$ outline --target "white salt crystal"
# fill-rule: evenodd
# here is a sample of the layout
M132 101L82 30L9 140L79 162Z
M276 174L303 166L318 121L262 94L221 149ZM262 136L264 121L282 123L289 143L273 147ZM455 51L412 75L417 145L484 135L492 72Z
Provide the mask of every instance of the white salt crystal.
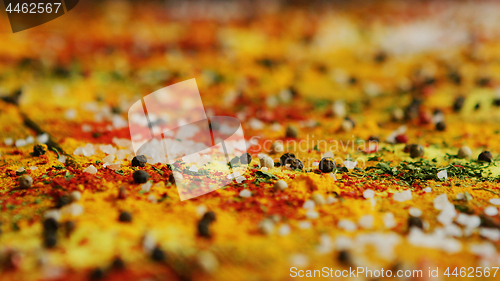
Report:
M239 194L239 196L244 198L248 198L252 196L252 193L247 189L243 189Z
M149 192L152 186L152 185L151 181L149 181L141 185L141 190L147 192Z
M337 180L336 176L332 173L329 173L329 175L334 181L338 181Z
M115 157L115 156L110 154L110 155L107 156L102 159L103 162L106 163L112 163L114 161Z
M257 119L253 118L248 121L248 122L251 129L256 130L260 130L264 128L264 123Z
M491 200L490 198L490 203L494 205L500 205L500 198L492 198Z
M93 130L92 126L87 124L83 124L81 127L82 132L91 132Z
M115 154L117 151L117 149L111 145L109 144L107 145L101 145L100 144L99 149L106 154Z
M412 206L409 210L409 214L414 217L420 217L422 215L422 211L420 209L413 207Z
M500 239L500 230L495 228L480 228L479 231L481 236L485 237L494 242L499 241Z
M312 166L315 167L319 166L319 162L314 162L313 161Z
M83 171L90 174L95 174L97 173L97 169L92 165L89 166Z
M402 202L413 199L412 198L412 194L410 190L405 190L405 191L397 193L394 193L393 198L395 201Z
M312 226L311 222L307 221L301 221L298 223L298 227L301 229L310 229Z
M232 179L237 177L241 175L239 172L235 172L233 173L228 175L227 177L228 179Z
M337 202L339 200L334 197L330 195L326 198L326 202L325 203L329 205Z
M18 173L22 173L26 171L24 167L19 167L21 168L17 168L19 169L15 171Z
M334 156L333 152L329 151L325 152L322 156L322 158L333 158Z
M312 200L314 201L316 205L320 206L325 204L325 200L322 194L316 193L315 192L312 196Z
M31 166L30 169L31 170L36 170L39 168L35 166Z
M373 227L374 219L375 218L371 215L363 215L359 220L359 222L358 222L361 227L365 229L369 229Z
M347 160L345 161L344 162L344 166L348 169L354 169L356 167L357 163L357 161L353 161Z
M261 171L267 171L270 170L266 167L263 167L262 166Z
M151 194L148 196L148 201L152 202L153 203L157 203L157 197L156 199L155 195Z
M274 224L272 220L270 219L263 219L259 224L259 231L264 234L268 235L273 233L274 231Z
M397 224L395 220L395 218L393 214L389 212L388 212L384 214L383 218L384 226L389 229L390 229L396 226Z
M307 256L303 254L293 254L290 258L290 263L292 266L301 267L301 268L305 267L309 264L309 260Z
M422 190L427 193L433 192L431 191L433 190L429 187L426 188Z
M189 169L189 171L196 172L198 172L199 169L194 165L192 165Z
M462 213L461 213L457 216L456 221L457 223L462 225L469 229L474 229L480 226L481 222L481 220L479 216L473 215L469 215Z
M58 159L59 162L63 164L66 162L67 156L63 155L61 155Z
M202 270L203 269L205 272L210 273L214 273L217 269L219 267L219 263L215 255L208 251L205 251L205 250L198 253L198 263Z
M4 144L8 146L11 146L14 142L12 138L5 138L4 140Z
M82 154L87 157L89 157L95 154L95 150L92 144L88 143L82 148Z
M444 232L445 230L446 235L456 237L460 237L462 236L462 232L461 228L454 224L449 224L444 227Z
M448 200L448 198L446 194L441 194L434 199L433 204L434 202L434 207L438 210L442 210L447 206L451 204Z
M15 141L15 146L18 147L22 147L26 145L26 141L23 139L19 139Z
M315 208L315 204L313 200L309 200L305 201L302 207L305 209L313 210Z
M207 211L207 207L204 205L200 205L196 207L196 212L197 216L201 218Z
M499 212L497 208L492 206L490 206L484 209L484 213L489 216L494 216L498 215Z
M235 179L237 183L240 183L244 181L245 180L247 179L243 176L239 176Z
M456 199L458 200L462 200L466 198L465 197L464 193L459 193L456 195Z
M46 144L49 140L49 135L46 133L39 135L35 138L37 138L37 142L39 143Z
M495 246L490 242L481 242L483 243L478 243L470 244L469 247L469 251L474 254L483 257L494 257L497 253Z
M80 205L75 203L69 204L65 211L65 213L68 213L74 216L78 216L82 214L83 214L84 210L83 206Z
M28 144L32 144L34 142L34 138L31 136L29 136L25 139L27 145Z
M453 204L450 203L444 207L439 215L438 214L437 220L444 225L448 225L452 223L454 218L457 216L457 213Z
M338 227L347 231L355 231L357 228L356 224L353 222L349 220L345 219L341 219L338 223Z
M73 155L81 155L83 154L82 147L79 147L75 149L73 153Z
M437 177L440 179L447 179L448 177L448 175L447 170L443 170L437 173Z
M291 229L289 225L288 224L284 224L280 226L278 230L278 234L281 236L285 236L290 234L291 233Z
M61 215L59 210L55 209L53 209L46 211L44 214L44 218L52 218L56 220L57 221L59 220Z
M313 210L308 210L306 213L306 218L311 219L317 219L319 217L319 213Z
M68 109L65 113L65 118L69 120L73 120L75 119L77 114L76 110L72 109Z
M373 190L369 189L368 189L363 192L363 196L365 199L374 198L375 192Z

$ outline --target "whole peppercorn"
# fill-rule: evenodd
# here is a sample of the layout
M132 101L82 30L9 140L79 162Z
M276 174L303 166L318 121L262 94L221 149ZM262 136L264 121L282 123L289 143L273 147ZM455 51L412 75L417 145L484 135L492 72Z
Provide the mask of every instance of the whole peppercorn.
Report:
M22 189L27 189L31 187L33 183L33 179L28 175L23 175L19 177L19 187Z
M198 234L203 237L208 238L212 237L209 229L210 222L207 221L202 219L202 220L199 221L197 226L198 230Z
M408 219L408 228L415 227L422 229L423 229L423 223L421 219L417 217L411 216Z
M123 211L122 211L119 216L119 221L122 222L131 222L132 220L132 216L129 212Z
M112 262L112 263L111 267L116 270L121 270L125 269L125 264L123 260L119 257L115 257Z
M285 165L287 160L291 158L295 158L295 155L291 153L287 153L283 154L280 158L280 162L282 167L283 166Z
M63 195L58 198L56 202L56 206L55 207L59 209L66 205L70 204L72 201L70 196L68 195Z
M286 129L286 137L289 138L297 138L298 134L298 131L296 127L289 125Z
M46 152L46 150L44 146L39 144L38 144L33 147L33 156L39 157L40 156L45 154Z
M43 222L43 227L44 233L56 233L58 229L59 225L59 223L53 218L46 218Z
M468 146L464 146L460 148L457 155L458 158L467 158L472 156L472 151Z
M479 154L478 159L478 161L488 162L492 162L493 157L491 153L492 152L487 151L483 151L483 152Z
M409 149L410 157L413 158L419 158L424 156L424 150L423 146L415 144L413 145L411 145Z
M55 233L50 233L52 234L48 234L44 235L44 245L45 247L51 249L49 248L54 248L57 243L57 238Z
M303 168L303 163L298 159L294 158L292 159L288 159L285 165L288 164L290 164L290 168L293 170L298 170L296 169L302 170Z
M111 262L111 268L115 269L116 270L120 270L125 269L125 262L120 257L115 257L113 260L112 264Z
M146 156L142 155L137 155L132 159L131 163L133 167L145 167L147 160Z
M441 122L436 123L436 130L441 131L445 131L446 129L446 123L445 125L444 121L439 121Z
M104 278L104 271L100 268L96 268L90 272L89 280L99 280Z
M252 160L252 156L248 153L245 153L241 155L239 159L240 163L246 165L246 164L250 164Z
M231 159L229 163L231 167L233 167L239 164L240 160L238 156L235 156L235 157Z
M164 261L166 257L164 252L159 246L155 247L151 254L152 259L155 261Z
M348 265L352 264L352 259L350 254L347 250L343 250L338 253L337 259L340 263L344 265Z
M134 172L133 175L134 182L139 184L141 183L145 183L147 182L149 178L149 174L146 172L142 170L138 170Z
M453 110L456 112L460 111L462 108L465 102L465 97L462 96L458 96L455 100L453 104Z
M319 164L319 170L324 173L329 173L333 171L336 167L335 163L330 159L328 158L322 158Z
M448 76L449 80L455 84L457 85L461 84L462 79L460 75L457 71L453 71L448 74Z
M202 220L205 220L209 222L214 222L216 220L216 216L214 212L213 211L209 211L207 212L203 215Z
M373 136L373 135L369 137L368 140L370 142L379 142L380 140L381 139L377 136Z
M66 221L64 224L64 228L66 233L66 237L69 237L74 231L76 227L76 224L72 221Z

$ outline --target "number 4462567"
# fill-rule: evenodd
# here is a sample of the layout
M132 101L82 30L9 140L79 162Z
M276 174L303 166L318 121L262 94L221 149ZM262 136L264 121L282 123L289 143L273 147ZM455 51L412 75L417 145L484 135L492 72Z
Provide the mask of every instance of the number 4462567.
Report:
M16 13L30 13L34 14L39 13L57 13L61 5L61 3L21 3L23 4L17 3L13 9L12 10L12 5L10 2L9 5L5 8L8 13L18 12Z
M444 274L444 275L448 277L452 276L457 277L487 277L485 278L492 277L496 277L499 267L466 267L463 267L459 268L455 268L452 272L449 267L446 270Z

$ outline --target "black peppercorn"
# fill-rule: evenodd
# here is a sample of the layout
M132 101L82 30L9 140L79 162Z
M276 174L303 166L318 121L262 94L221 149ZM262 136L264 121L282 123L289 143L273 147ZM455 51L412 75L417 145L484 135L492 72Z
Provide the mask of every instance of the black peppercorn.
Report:
M146 172L142 170L138 170L134 172L133 175L134 182L139 184L141 183L145 183L147 182L149 178L149 174Z
M462 108L465 102L465 97L462 96L458 96L455 100L453 104L453 110L456 112L460 111Z
M408 228L415 227L422 229L423 229L423 223L421 219L417 217L411 216L408 219Z
M343 250L338 253L337 259L340 263L344 265L348 265L352 264L352 259L350 254L347 250Z
M231 167L233 167L239 164L240 160L238 156L235 156L235 157L231 159L229 163Z
M48 218L43 221L43 227L44 233L56 233L58 229L59 223L53 218Z
M151 256L154 261L164 261L166 257L164 251L159 247L155 247L153 251L152 252Z
M295 155L291 153L287 153L283 154L280 158L280 162L281 166L283 166L287 163L285 163L288 159L293 158L291 159L295 158Z
M49 248L54 248L57 243L57 238L55 233L51 233L53 234L48 234L44 235L44 245L45 247L51 249Z
M410 157L413 158L418 158L423 157L424 153L424 149L423 146L415 144L411 145L410 145L409 149Z
M203 215L202 220L205 220L209 222L212 222L216 220L216 216L214 212L213 211L209 211L207 212Z
M132 220L132 215L128 212L124 211L120 213L119 217L119 221L122 222L131 222Z
M436 130L441 131L445 131L446 129L446 123L445 125L444 121L439 121L441 122L436 123Z
M478 159L478 161L488 162L492 162L493 157L491 153L492 152L487 151L483 151L483 152L479 154Z
M45 154L46 152L46 150L44 146L39 144L38 144L33 147L33 151L32 155L38 157Z
M72 234L76 227L76 224L72 221L66 221L64 224L64 228L66 233L66 237L68 237Z
M146 156L142 155L137 155L132 159L131 163L133 167L144 167L146 165L147 161L147 160Z
M112 263L111 267L116 270L121 270L125 268L125 264L123 260L119 257L115 257L112 262Z
M290 168L293 170L302 170L303 168L303 163L298 159L294 158L292 159L288 159L285 165L288 164L290 164Z
M328 158L322 158L319 164L319 170L324 173L329 173L333 171L336 167L335 163L330 159Z
M55 207L59 209L60 208L71 203L71 197L68 195L63 195L57 199L56 205Z
M252 156L248 153L245 153L240 156L240 160L239 158L241 164L250 164L252 160Z

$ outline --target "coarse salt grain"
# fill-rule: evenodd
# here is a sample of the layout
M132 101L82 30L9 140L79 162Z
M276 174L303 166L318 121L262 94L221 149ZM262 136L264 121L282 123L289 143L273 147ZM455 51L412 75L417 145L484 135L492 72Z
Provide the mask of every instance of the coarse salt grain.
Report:
M310 229L312 226L311 222L307 221L301 221L298 223L298 227L301 229Z
M147 192L149 192L152 186L152 185L151 181L149 181L141 185L141 190Z
M369 189L368 189L363 192L363 196L365 199L374 198L375 192L373 190Z
M433 190L429 187L426 188L422 190L427 193L433 192L431 191Z
M34 142L34 138L31 136L29 136L25 139L27 145L28 144L32 144Z
M322 194L316 193L315 192L312 196L312 200L314 201L316 205L320 206L325 204L325 200Z
M395 219L394 215L392 213L388 212L384 214L383 219L384 226L389 229L393 228L397 225Z
M356 167L357 163L357 161L353 161L347 160L348 161L344 161L344 166L348 169L354 169Z
M247 189L243 189L239 194L239 196L244 198L248 198L252 196L252 193Z
M112 163L114 161L115 157L114 155L108 155L102 159L102 162L107 163Z
M31 170L36 170L39 168L35 166L31 166L30 169Z
M89 166L83 171L90 174L95 174L97 173L97 169L92 165Z
M26 145L27 144L25 140L23 139L19 139L15 141L15 146L18 147L22 147Z
M365 229L369 229L373 227L374 219L375 218L371 215L365 215L360 218L358 223L359 225L360 226Z
M8 146L11 146L14 142L12 138L5 138L4 140L4 144Z
M402 202L410 200L412 200L412 194L410 190L405 190L405 191L393 194L393 198L395 201Z
M345 219L341 219L338 223L338 227L347 231L355 231L357 228L356 224L353 222L349 220Z
M37 138L37 142L39 143L46 144L49 140L49 135L46 133L39 135L35 138Z
M309 260L307 256L302 254L293 254L290 258L290 264L297 267L305 267L309 264Z
M492 198L491 200L490 198L490 203L494 205L500 205L500 198Z
M448 177L448 175L447 170L443 170L437 173L437 177L440 179L447 179Z
M235 179L237 183L240 183L246 180L247 179L243 176L239 176Z
M422 211L420 209L413 207L412 206L409 210L409 214L414 217L420 217L422 215Z
M490 206L484 209L484 213L489 216L494 216L498 215L499 212L497 208L492 206Z
M329 195L326 199L326 204L330 205L331 204L335 203L339 200L337 199L331 195Z
M495 228L480 228L479 231L480 235L494 242L499 241L500 239L500 230Z
M189 171L196 172L198 172L198 168L194 165L192 165L189 169Z
M306 212L306 218L311 219L315 219L319 218L319 213L313 210L310 210Z
M290 234L291 233L291 229L289 225L288 224L284 224L280 226L278 230L278 234L281 236L285 236Z
M315 204L314 201L310 200L306 200L308 201L305 201L302 207L305 209L307 209L311 210L315 208Z

